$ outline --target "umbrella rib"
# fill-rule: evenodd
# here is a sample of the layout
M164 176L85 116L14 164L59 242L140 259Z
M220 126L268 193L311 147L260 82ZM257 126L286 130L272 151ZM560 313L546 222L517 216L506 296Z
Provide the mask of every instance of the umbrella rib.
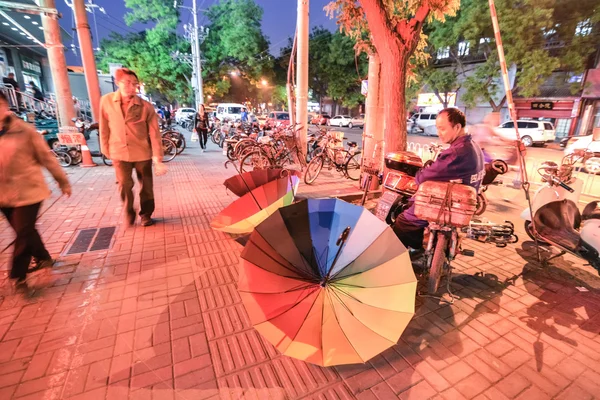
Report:
M333 289L338 291L349 297L353 300L361 304L378 309L388 311L400 313L406 313L406 312L387 309L388 308L384 308L370 304L368 304L362 301L351 294L343 290L336 285L337 286L332 286ZM367 288L365 289L369 289L371 288ZM392 285L395 286L397 285Z
M320 296L321 295L317 295L310 308L308 312L305 316L303 320L300 325L300 327L296 333L294 335L289 344L285 349L286 350L281 351L281 353L285 353L285 352L289 347L295 340L298 335L299 331L301 330L302 326L307 320L307 319L315 305L317 300Z
M308 284L296 287L282 291L276 292L261 292L253 290L242 290L238 289L238 291L243 293L264 294L279 294L290 293L296 291L302 290L315 286L315 283L309 282ZM306 281L301 281L304 282Z
M366 248L365 248L362 253L361 253L350 263L343 268L338 271L334 274L332 276L330 280L335 280L339 274L345 270L345 269L351 265L368 250L370 246ZM386 229L384 229L372 242L371 244L376 242L386 231ZM363 270L363 271L343 277L344 278L356 275L367 271L368 270ZM399 255L395 256L398 257ZM373 267L374 268L377 266Z
M261 248L250 238L249 242L250 241L255 244L255 247L259 248L262 252L274 261L279 264L286 269L290 271L298 273L306 278L305 280L309 282L318 282L320 281L319 277L310 275L305 271L300 271L302 270L295 271L287 267L280 262L276 260L271 256L269 255ZM308 270L311 270L310 265L305 259L301 252L296 245L296 249L297 249L304 267L308 267ZM257 230L253 231L260 236L268 243L267 239Z
M364 323L359 319L356 316L342 300L336 292L336 290L333 290L334 295L336 296L344 308L361 324L376 335L389 342L393 344L395 343L391 341L380 334ZM363 303L361 302L361 304L365 304ZM389 310L387 311L391 311L393 310Z
M301 302L311 295L314 291L315 290L311 290L307 295L303 297L289 308L285 310L274 316L273 316L266 320L260 323L268 322L290 311L300 304Z
M251 237L248 241L255 245L253 246L256 248L264 255L285 269L291 272L296 273L300 275L304 278L303 281L312 282L318 282L318 279L307 274L303 271L298 270L296 271L288 267L270 255L264 250L254 241L253 241ZM272 272L254 263L251 263L268 272ZM258 231L254 231L259 235L266 241L266 240ZM280 275L288 278L297 279L296 277L291 277ZM251 262L250 260L247 261Z

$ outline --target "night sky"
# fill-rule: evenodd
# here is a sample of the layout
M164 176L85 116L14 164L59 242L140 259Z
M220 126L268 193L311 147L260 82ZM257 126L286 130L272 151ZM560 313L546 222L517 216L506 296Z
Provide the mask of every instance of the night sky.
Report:
M279 55L280 47L287 45L287 38L294 35L296 23L297 0L254 0L264 9L263 22L263 31L270 41L270 53L275 56ZM96 25L92 14L87 13L93 36L94 46L98 46L95 31L97 27L99 39L107 37L112 31L122 34L138 31L144 29L144 25L138 24L128 28L124 21L124 16L127 12L124 0L94 0L94 3L106 9L108 16L96 11ZM331 30L336 30L336 23L327 17L323 8L331 0L310 0L310 28L321 25ZM65 0L56 0L57 7L62 14L61 25L65 30L71 34L76 45L76 32L71 30L73 26L71 9L66 5ZM81 65L79 53L75 54L70 51L66 53L68 65ZM192 22L191 12L182 8L180 29L183 33L183 24ZM218 2L218 0L197 0L198 8L207 8L211 5ZM208 20L199 12L199 24L207 24ZM184 6L191 6L192 0L184 0ZM65 46L70 47L72 43L64 43Z

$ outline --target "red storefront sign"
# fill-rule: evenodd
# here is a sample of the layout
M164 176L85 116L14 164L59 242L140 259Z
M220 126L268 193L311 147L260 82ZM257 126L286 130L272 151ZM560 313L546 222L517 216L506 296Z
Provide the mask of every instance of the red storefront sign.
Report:
M515 99L515 106L518 118L574 118L578 116L578 113L574 116L574 107L578 106L578 99L560 100L553 101L555 100L519 99Z

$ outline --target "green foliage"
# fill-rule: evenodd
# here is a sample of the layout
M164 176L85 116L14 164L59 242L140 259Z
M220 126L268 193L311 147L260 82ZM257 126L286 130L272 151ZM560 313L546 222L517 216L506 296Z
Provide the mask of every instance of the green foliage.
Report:
M189 45L172 33L168 36L166 41L160 46L155 46L150 43L147 31L124 36L114 33L107 39L102 40L101 45L102 50L98 57L98 68L106 72L109 70L108 63L120 63L136 72L140 80L145 86L146 90L158 92L165 96L169 101L192 102L193 96L190 85L186 77L191 76L191 68L187 65L174 60L170 53L177 50L185 51L187 45L189 50Z
M597 24L600 20L600 9L596 0L583 0L575 2L568 0L497 0L496 4L507 65L517 65L516 84L512 92L518 91L520 95L528 97L539 95L541 87L549 76L557 70L570 71L575 74L582 74L586 68L589 58L596 50L600 44L600 37ZM461 97L470 107L482 100L489 102L494 110L499 110L505 102L505 97L495 95L502 90L500 70L488 3L476 0L462 0L461 9L456 17L447 20L445 24L433 23L426 28L430 39L429 51L433 55L439 49L450 46L451 64L448 70L462 80L465 91ZM486 56L485 62L477 65L467 77L463 75L466 69L456 51L456 45L461 40L468 41L470 46L470 54L479 53ZM575 35L578 24L589 18L590 25L596 29L587 35ZM427 80L435 68L431 64L421 73L434 91L439 82ZM480 43L480 38L489 38L489 43ZM574 91L581 90L577 84L573 86ZM544 46L552 43L556 45Z
M225 95L225 85L222 81L231 79L229 72L236 71L239 75L239 79L243 80L245 86L244 90L245 94L256 95L258 91L257 84L264 78L271 81L273 77L272 67L274 62L268 52L269 42L263 34L261 28L263 9L252 0L224 0L211 6L205 14L210 22L209 26L210 32L202 46L203 56L206 60L203 67L203 76L210 86L213 81L215 86L221 86L220 94Z
M271 101L273 109L281 109L283 110L287 108L288 104L287 91L286 86L278 85L273 89Z
M172 0L125 0L125 4L131 11L126 14L125 19L128 25L138 22L143 23L150 23L155 24L153 28L149 30L147 38L150 42L157 45L161 44L161 41L168 38L170 33L176 30L179 20L179 13L178 8L173 7L174 4Z

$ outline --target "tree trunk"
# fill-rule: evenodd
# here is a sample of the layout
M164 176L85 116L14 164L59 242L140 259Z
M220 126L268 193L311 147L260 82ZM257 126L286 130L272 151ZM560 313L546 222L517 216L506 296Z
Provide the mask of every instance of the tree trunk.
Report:
M384 95L385 118L384 127L385 142L386 152L402 151L406 150L407 142L406 109L406 104L404 95L406 82L406 64L400 52L390 52L382 57L382 79Z

